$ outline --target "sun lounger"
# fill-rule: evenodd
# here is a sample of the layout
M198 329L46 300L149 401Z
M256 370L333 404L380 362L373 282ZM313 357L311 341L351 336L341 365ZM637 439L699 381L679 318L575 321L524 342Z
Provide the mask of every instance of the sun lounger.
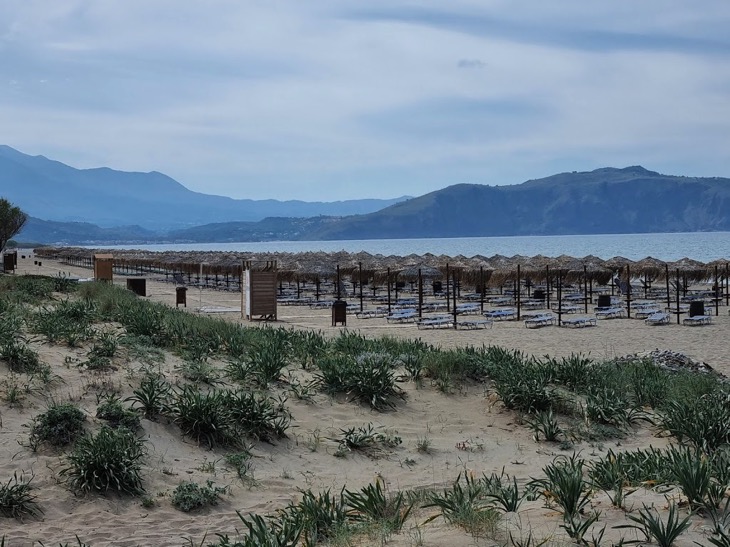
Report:
M524 323L526 328L536 328L546 326L553 325L555 321L555 317L550 313L543 314L539 314L531 317L525 320Z
M456 314L478 314L480 311L480 306L477 304L461 304L456 306Z
M417 322L417 326L419 329L436 328L448 328L453 326L453 318L449 316L436 316L438 317L423 318Z
M375 309L365 310L356 312L356 317L360 319L381 318L387 316L387 310L382 308L377 308Z
M570 317L572 318L561 319L561 326L565 327L580 328L594 326L597 324L596 318L582 317Z
M483 314L487 319L496 320L512 320L517 318L517 313L516 309L512 308L501 308L497 309L485 311L484 310Z
M635 311L634 317L638 319L647 319L653 315L661 312L659 307L650 307L640 308Z
M556 304L552 304L552 310L556 312L559 311L566 314L576 313L581 310L581 306L563 304L561 307Z
M597 318L607 319L618 318L623 317L624 313L624 308L612 307L611 308L603 309L596 311L595 314Z
M457 328L465 329L470 330L474 330L482 328L491 328L493 325L493 321L486 319L473 319L467 320L457 321Z
M698 326L710 324L712 320L710 315L698 315L697 316L689 317L683 319L683 324L690 326Z
M392 322L402 323L409 322L414 322L418 319L418 315L416 310L410 309L405 309L403 310L399 310L388 315L386 319L389 323Z
M667 313L657 311L645 318L645 324L657 325L668 324L670 321L670 315Z

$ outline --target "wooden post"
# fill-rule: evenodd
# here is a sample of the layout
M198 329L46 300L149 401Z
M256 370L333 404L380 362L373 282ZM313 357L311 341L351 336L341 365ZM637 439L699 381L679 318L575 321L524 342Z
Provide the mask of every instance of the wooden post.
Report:
M676 288L676 307L677 323L679 326L680 322L680 315L679 311L680 301L680 279L679 270L677 267L676 274L676 279L677 283Z
M550 310L550 299L552 287L551 286L551 282L549 266L547 264L546 267L546 293L547 305L547 309Z
M584 263L584 279L583 277L584 285L584 311L587 315L588 311L588 284L587 267Z
M518 263L517 268L516 294L517 310L517 320L520 320L521 310L521 273L520 266Z
M387 298L388 312L390 315L391 309L391 276L390 267L388 267L387 270L387 281L386 279L387 287Z
M362 267L362 262L359 262L359 274L360 294L359 293L360 301L360 310L362 313L363 309L363 288Z
M480 266L480 283L481 287L480 304L480 312L483 312L484 304L485 291L484 274L483 266Z
M719 311L720 289L720 284L718 272L718 267L716 263L715 268L715 292L714 297L716 316L719 316Z
M670 286L669 273L668 264L665 263L666 288L667 296L667 307L671 309L671 297Z
M561 326L562 322L562 270L558 270L557 277L557 288L558 310L558 326Z
M418 270L418 315L420 319L422 316L423 296L423 292L422 271L420 267Z
M446 263L446 288L447 308L447 312L451 311L450 310L450 302L449 281L449 265L450 264Z
M337 287L336 291L337 296L337 300L341 300L341 288L340 269L339 264L337 264L336 269L336 279ZM318 285L317 289L318 291L319 287ZM318 279L318 284L319 282L319 277ZM317 299L318 301L318 296Z
M458 328L457 327L457 305L456 298L457 300L456 290L452 291L454 300L453 305L453 319L454 329ZM455 270L452 274L453 277L454 287L456 283L456 273Z
M627 316L630 320L631 316L631 295L632 291L631 282L630 268L629 264L626 265L627 275Z

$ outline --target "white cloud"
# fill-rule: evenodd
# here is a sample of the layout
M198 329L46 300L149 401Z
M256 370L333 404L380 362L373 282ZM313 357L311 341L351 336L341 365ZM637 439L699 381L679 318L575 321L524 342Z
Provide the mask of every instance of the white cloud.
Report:
M515 183L560 171L637 164L668 173L730 176L729 144L730 41L725 30L730 19L730 4L719 0L704 2L702 11L680 2L623 0L602 4L563 0L551 3L491 1L426 2L250 1L221 0L203 3L129 0L71 1L50 4L36 0L11 0L0 4L0 77L10 84L0 88L0 143L83 167L106 165L121 169L163 171L194 190L238 197L319 200L420 194L458 182Z

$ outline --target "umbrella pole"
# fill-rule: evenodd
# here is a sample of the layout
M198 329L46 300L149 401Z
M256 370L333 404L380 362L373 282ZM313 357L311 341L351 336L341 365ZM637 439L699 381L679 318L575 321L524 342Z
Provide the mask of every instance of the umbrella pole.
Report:
M550 275L549 266L546 265L546 291L547 305L547 309L550 310L550 303L551 305L550 299L552 287L551 286L551 280Z
M453 319L454 329L457 329L457 311L456 294L456 290L452 291L454 300L453 305ZM456 272L452 272L454 287L456 283Z
M451 311L450 310L450 301L449 280L449 265L450 264L446 263L446 290L447 308L447 312Z
M339 263L336 268L337 280L337 300L341 300L341 285L340 270Z
M680 285L680 279L679 270L677 267L676 274L676 279L677 283L676 288L676 305L677 323L679 326L680 322Z
M480 301L480 312L483 312L484 304L485 289L484 280L484 275L483 266L480 266L480 284L481 288Z
M587 315L588 311L588 282L587 271L587 267L584 263L584 276L583 280L584 290L584 311Z
M630 320L631 316L631 295L632 291L631 282L630 268L629 264L626 265L627 275L627 316Z
M420 268L418 270L418 315L420 319L422 317L423 295L423 287L422 272Z
M671 299L669 273L668 264L665 264L666 289L667 295L667 307L671 309Z
M559 271L557 275L557 288L558 310L558 326L562 326L562 272Z
M387 270L387 278L386 282L387 286L387 296L388 314L392 313L391 312L391 276L390 267L388 267Z
M360 301L360 310L362 313L363 309L363 289L362 268L362 262L359 262L359 273L360 295L359 293Z
M725 278L726 286L725 290L726 302L726 306L730 306L730 276L728 275L729 271L728 264L726 261L725 274Z
M518 263L517 268L516 293L517 311L517 320L520 320L521 296L521 282L520 277L521 275L520 266Z
M720 289L720 285L718 273L718 267L716 263L715 268L715 292L714 297L716 316L719 316L719 311Z

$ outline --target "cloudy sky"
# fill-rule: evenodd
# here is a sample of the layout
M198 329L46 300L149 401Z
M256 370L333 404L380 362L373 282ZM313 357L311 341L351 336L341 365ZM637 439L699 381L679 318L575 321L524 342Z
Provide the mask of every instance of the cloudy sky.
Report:
M512 184L560 172L637 165L665 173L696 176L730 176L730 2L726 0L685 1L669 0L614 0L610 2L483 0L214 0L203 2L171 0L1 0L0 5L0 142L32 155L40 154L80 168L106 166L124 170L165 172L192 190L240 198L325 200L420 195L455 183Z

